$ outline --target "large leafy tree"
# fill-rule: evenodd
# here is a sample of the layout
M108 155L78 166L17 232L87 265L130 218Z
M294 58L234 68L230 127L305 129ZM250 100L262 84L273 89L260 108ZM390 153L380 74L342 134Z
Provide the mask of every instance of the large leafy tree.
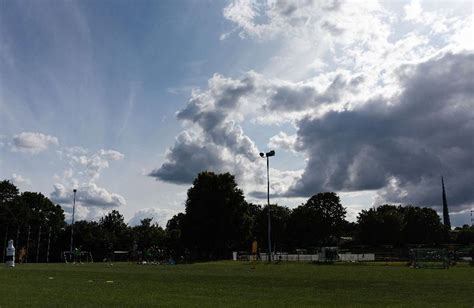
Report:
M102 233L102 239L103 247L108 250L112 249L115 250L129 250L133 245L133 240L132 235L129 228L125 222L123 215L121 215L119 211L113 210L107 214L100 219L99 222L100 229Z
M319 193L313 196L304 204L294 209L291 214L289 222L289 227L294 247L308 247L313 246L328 245L336 243L344 228L345 222L346 209L341 205L340 200L336 193L330 192Z
M288 232L288 224L291 212L289 208L283 206L279 206L275 204L270 204L271 212L271 228L272 248L281 251L287 250L289 241ZM252 205L253 209L254 225L253 223L252 233L254 237L258 242L258 246L261 251L268 251L268 206L263 207Z
M60 206L53 203L46 197L40 193L30 192L24 192L20 194L17 188L10 181L0 181L0 220L1 232L10 238L14 240L17 247L30 247L30 251L27 256L29 260L35 259L36 251L39 261L44 261L45 259L48 242L52 248L50 255L59 255L60 248L57 244L57 237L63 232L64 224L64 214L63 210Z
M397 206L389 205L383 205L376 208L372 208L368 210L362 210L359 214L357 219L359 227L359 241L365 244L378 245L397 245L402 243L402 236L403 218Z
M419 244L417 243L430 244L437 244L444 239L444 227L439 216L434 209L409 206L405 207L400 207L399 210L403 216L403 228L402 226L403 241L406 243Z
M140 224L132 228L135 239L137 245L139 250L143 251L150 248L150 247L155 246L162 248L164 244L165 231L156 223L152 224L152 218L146 218L141 220Z
M182 234L185 218L185 214L181 213L175 215L167 222L165 234L165 247L169 250L170 254L176 257L181 256L185 254L185 248L183 243Z
M214 258L227 258L232 250L247 248L251 235L251 221L249 213L249 207L244 199L243 192L237 186L234 176L228 173L221 174L217 174L210 172L203 172L197 176L187 194L186 208L182 231L182 237L186 246L194 253L195 257L203 259Z
M0 181L0 204L2 205L11 202L19 195L19 191L18 189L14 184L7 180L2 180L4 181Z
M408 206L405 207L385 204L378 207L361 211L358 216L358 228L359 226L358 239L360 243L374 245L391 245L414 244L435 244L441 242L444 237L444 228L438 215L433 209Z
M4 181L0 181L0 224L6 232L9 225L17 223L17 218L13 211L15 203L18 201L19 192L17 187L14 184L7 180L2 180Z

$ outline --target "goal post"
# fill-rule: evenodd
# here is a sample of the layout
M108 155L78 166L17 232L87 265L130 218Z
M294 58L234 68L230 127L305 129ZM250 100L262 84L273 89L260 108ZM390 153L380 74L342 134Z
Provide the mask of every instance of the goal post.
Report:
M418 248L414 249L411 249L410 252L411 265L415 268L441 268L445 269L449 268L450 262L448 253L446 249L422 248Z

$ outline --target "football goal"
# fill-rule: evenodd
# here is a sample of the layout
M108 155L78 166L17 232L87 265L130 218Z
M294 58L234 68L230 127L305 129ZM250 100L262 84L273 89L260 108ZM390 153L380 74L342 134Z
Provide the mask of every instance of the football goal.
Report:
M411 261L411 265L415 268L441 268L445 269L449 268L450 262L448 253L446 249L438 249L420 248L415 249L411 249L410 253Z

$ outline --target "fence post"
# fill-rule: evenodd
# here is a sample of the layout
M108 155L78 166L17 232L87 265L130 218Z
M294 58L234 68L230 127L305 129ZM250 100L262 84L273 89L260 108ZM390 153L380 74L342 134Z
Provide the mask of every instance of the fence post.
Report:
M27 241L26 246L26 250L25 263L28 263L29 249L30 233L31 227L29 224L28 226Z
M38 263L39 257L40 242L41 238L41 230L42 226L41 225L39 226L38 237L37 249L36 256L36 263Z
M46 262L49 263L50 246L51 234L51 227L49 227L48 238L47 251Z
M18 225L17 232L17 233L15 245L17 248L18 249L20 249L19 242L20 228Z
M8 225L5 232L4 247L3 245L2 257L3 261L1 262L5 263L5 257L7 249L6 250L7 246L5 245L7 245L8 229Z

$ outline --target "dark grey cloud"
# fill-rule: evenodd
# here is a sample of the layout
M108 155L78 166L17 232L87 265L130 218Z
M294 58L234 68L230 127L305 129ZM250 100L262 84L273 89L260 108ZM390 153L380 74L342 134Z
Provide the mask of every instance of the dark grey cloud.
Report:
M344 29L339 27L335 24L331 22L327 21L326 21L321 24L321 26L322 28L328 31L331 35L336 36L338 36L344 33Z
M337 74L332 81L324 91L318 91L313 85L307 84L303 85L293 84L288 84L274 85L271 89L272 94L269 98L265 109L272 111L301 111L309 108L313 108L325 104L338 103L344 93L356 93L360 84L364 81L364 77L360 75L353 77L349 77L342 74Z
M391 100L375 99L354 110L339 112L329 112L321 118L305 118L299 122L298 139L299 150L306 152L309 158L304 174L288 191L288 195L297 196L308 196L316 192L326 190L347 191L379 189L379 196L389 202L412 203L420 205L436 206L440 205L440 174L444 175L447 183L449 201L457 210L474 203L474 109L474 54L447 54L442 57L414 66L404 66L398 72L403 91L397 98Z
M222 154L222 149L211 143L207 144L194 138L188 132L183 132L176 138L176 142L170 149L166 156L167 161L158 168L150 172L149 176L154 177L161 180L178 184L188 184L192 182L198 173L206 170L210 171L223 170L225 163Z

